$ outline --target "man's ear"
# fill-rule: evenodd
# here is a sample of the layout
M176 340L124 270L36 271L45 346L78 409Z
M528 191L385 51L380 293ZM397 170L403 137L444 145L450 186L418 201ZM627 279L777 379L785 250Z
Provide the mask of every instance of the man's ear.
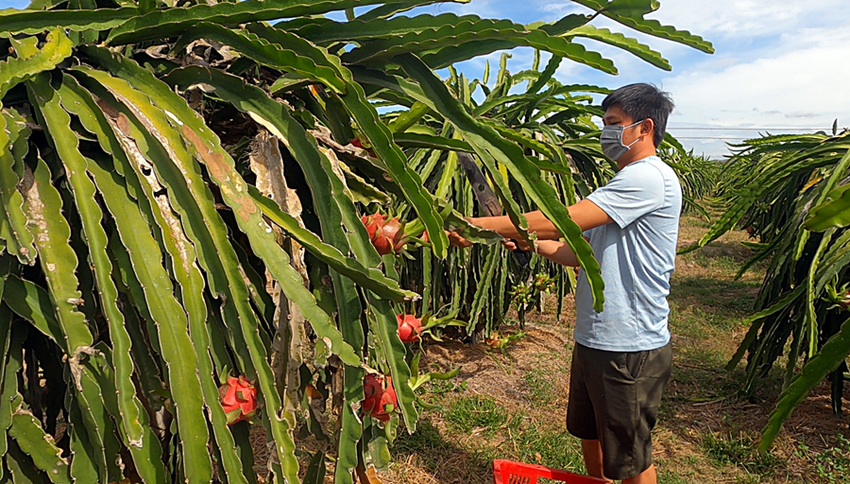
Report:
M652 132L654 133L654 120L651 118L647 118L640 124L640 133L643 135L647 135Z

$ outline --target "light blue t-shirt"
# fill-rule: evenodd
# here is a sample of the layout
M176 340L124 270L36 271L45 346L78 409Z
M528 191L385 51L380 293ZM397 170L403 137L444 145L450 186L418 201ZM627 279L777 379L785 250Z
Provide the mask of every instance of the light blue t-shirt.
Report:
M614 222L586 231L589 242L600 265L605 286L603 312L597 313L593 308L592 294L584 271L580 272L575 296L577 318L574 336L576 342L594 349L621 352L644 351L662 347L669 342L668 318L669 310L667 300L670 276L674 269L679 221L682 199L680 183L675 172L655 155L629 164L616 174L609 183L590 194L587 198L607 213Z

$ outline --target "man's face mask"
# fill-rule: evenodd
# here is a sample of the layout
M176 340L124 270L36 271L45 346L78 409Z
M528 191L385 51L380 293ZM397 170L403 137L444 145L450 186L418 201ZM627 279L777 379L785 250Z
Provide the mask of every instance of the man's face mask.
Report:
M622 140L624 130L638 125L644 121L645 119L627 126L617 125L608 125L603 127L600 139L601 149L606 156L615 161L628 151L640 138L637 139L628 145L625 145Z

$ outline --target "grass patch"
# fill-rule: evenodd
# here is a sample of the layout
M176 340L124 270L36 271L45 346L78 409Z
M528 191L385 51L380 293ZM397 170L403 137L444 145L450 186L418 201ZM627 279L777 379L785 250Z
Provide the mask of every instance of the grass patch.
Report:
M695 484L695 481L687 479L683 476L673 473L669 472L659 471L657 475L658 484Z
M796 456L811 463L814 470L814 476L810 476L816 482L832 484L846 483L850 478L850 441L843 434L838 433L834 442L823 450L819 452L815 452L803 442L798 443L795 452Z
M761 284L755 281L727 280L701 276L678 277L674 276L671 280L671 293L669 299L672 303L677 304L682 307L693 307L712 312L720 311L729 312L737 316L744 316L751 313L754 298Z
M500 405L491 397L477 395L460 397L452 401L443 412L443 416L447 423L459 431L466 433L470 432L474 429L482 428L492 435L501 427L508 423L509 416L504 407Z
M548 405L554 400L556 396L553 384L553 379L551 374L542 368L536 368L522 376L527 388L527 399L538 405Z
M757 451L757 443L750 438L743 435L736 438L732 437L719 437L713 434L707 434L702 438L701 446L708 457L717 465L735 465L750 474L762 478L767 478L773 475L782 462L771 454L762 454Z
M686 306L674 301L670 317L671 330L675 330L677 334L699 338L703 338L714 332L727 332L740 326L744 318L738 317L734 314L719 312L707 308L708 310L695 306Z
M740 387L740 383L729 376L725 371L709 367L705 368L685 366L681 364L673 368L671 377L675 383L675 387L670 389L666 398L673 400L680 400L695 403L724 399L736 395Z
M712 256L708 254L703 250L696 250L691 257L686 256L685 261L694 263L701 267L726 271L737 272L743 264L742 258L731 255L726 255Z
M467 390L467 384L465 380L459 380L455 378L446 380L433 379L427 383L429 392L430 393L437 396L443 396L450 393L460 393Z
M410 434L401 431L393 444L392 451L396 461L403 461L409 457L415 456L418 465L422 467L439 478L444 478L448 480L460 479L471 482L482 476L492 475L492 461L494 457L493 450L488 448L472 449L463 447L446 440L439 430L430 420L423 419L418 422L416 433Z
M428 453L436 449L441 449L446 447L447 443L437 428L428 420L422 419L417 424L416 432L409 434L406 432L399 432L397 438L393 442L393 450L400 455L408 455L416 453Z
M539 427L533 423L514 436L514 442L520 461L561 469L577 473L584 473L585 469L582 456L580 440L572 436L561 428L553 430Z

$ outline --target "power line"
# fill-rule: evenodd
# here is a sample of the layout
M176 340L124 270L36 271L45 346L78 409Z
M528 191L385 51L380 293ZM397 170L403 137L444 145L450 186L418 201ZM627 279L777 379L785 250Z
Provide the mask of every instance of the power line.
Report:
M678 136L674 138L681 140L682 139L690 139L711 140L741 140L750 139L750 137L696 137Z
M666 130L707 130L730 131L778 131L801 130L808 131L829 130L831 131L832 127L825 128L819 127L785 127L787 128L780 127L758 128L731 128L709 127L674 127L668 126Z

